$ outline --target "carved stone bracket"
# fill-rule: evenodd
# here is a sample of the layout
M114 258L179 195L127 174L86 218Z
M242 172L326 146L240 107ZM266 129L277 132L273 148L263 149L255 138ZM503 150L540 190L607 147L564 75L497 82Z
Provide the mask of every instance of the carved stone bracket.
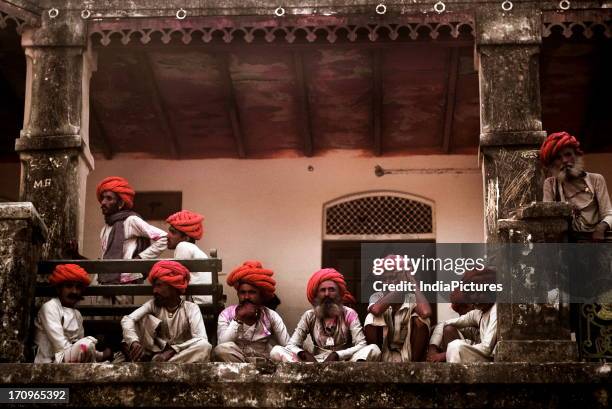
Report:
M608 38L612 37L612 12L605 10L598 11L592 10L578 10L571 12L564 12L550 11L544 12L542 18L543 22L542 33L542 37L550 37L556 30L561 30L562 35L566 38L581 34L588 39L594 35L596 31L600 31Z

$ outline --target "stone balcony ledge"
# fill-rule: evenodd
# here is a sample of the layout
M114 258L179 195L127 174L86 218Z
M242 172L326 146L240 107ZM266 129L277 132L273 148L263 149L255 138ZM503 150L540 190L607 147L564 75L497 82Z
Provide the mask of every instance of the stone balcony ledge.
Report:
M156 363L136 364L0 364L0 387L15 386L27 387L38 386L70 387L70 407L116 406L127 407L329 407L342 408L365 407L454 407L461 408L494 407L609 407L609 397L612 393L611 365L587 363L503 363L449 364L410 363L404 364L374 363L343 363L322 364L227 364L223 363L189 364Z

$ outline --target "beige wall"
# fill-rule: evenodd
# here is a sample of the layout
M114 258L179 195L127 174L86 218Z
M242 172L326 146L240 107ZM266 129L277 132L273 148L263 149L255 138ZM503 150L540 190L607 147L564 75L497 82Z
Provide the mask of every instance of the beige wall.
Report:
M346 153L339 153L331 156L312 158L295 158L264 160L223 160L177 161L115 159L111 161L97 161L95 171L89 176L86 215L86 231L84 239L84 254L89 257L99 257L99 244L98 233L103 223L95 196L95 185L109 174L126 176L137 190L183 190L183 207L205 215L205 237L198 243L202 249L218 248L226 273L246 259L258 259L275 271L279 295L283 302L278 311L285 317L289 329L293 328L302 312L308 307L305 292L306 281L310 274L321 267L323 204L337 197L359 192L379 190L399 191L425 197L435 203L438 242L481 242L483 238L482 182L480 173L456 174L409 174L374 176L374 167L377 163L386 168L478 168L476 156L427 156L404 158L358 158ZM235 302L235 291L225 288L230 302ZM313 173L307 170L309 165L315 166Z

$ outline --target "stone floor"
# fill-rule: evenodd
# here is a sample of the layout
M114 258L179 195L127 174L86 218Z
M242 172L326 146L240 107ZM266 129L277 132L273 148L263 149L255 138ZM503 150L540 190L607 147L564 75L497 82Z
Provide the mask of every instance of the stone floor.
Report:
M0 364L0 387L15 386L50 386L71 388L69 407L115 406L132 407L314 407L323 408L408 407L444 407L467 408L495 407L514 408L607 408L612 390L611 364L559 363L534 364L526 363L440 364L413 363L407 364L365 363L297 364L191 364L149 363L145 364Z

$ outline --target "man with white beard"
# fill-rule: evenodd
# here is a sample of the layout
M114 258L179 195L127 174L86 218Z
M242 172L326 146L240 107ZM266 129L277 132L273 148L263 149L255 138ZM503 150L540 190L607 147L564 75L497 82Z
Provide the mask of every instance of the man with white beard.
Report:
M594 241L604 240L604 233L612 227L612 206L604 177L600 174L585 172L582 153L578 140L566 132L558 132L548 136L540 148L540 158L545 166L549 168L553 176L546 179L544 184L543 201L549 201L568 202L573 208L572 229L577 232L592 232L592 237Z

